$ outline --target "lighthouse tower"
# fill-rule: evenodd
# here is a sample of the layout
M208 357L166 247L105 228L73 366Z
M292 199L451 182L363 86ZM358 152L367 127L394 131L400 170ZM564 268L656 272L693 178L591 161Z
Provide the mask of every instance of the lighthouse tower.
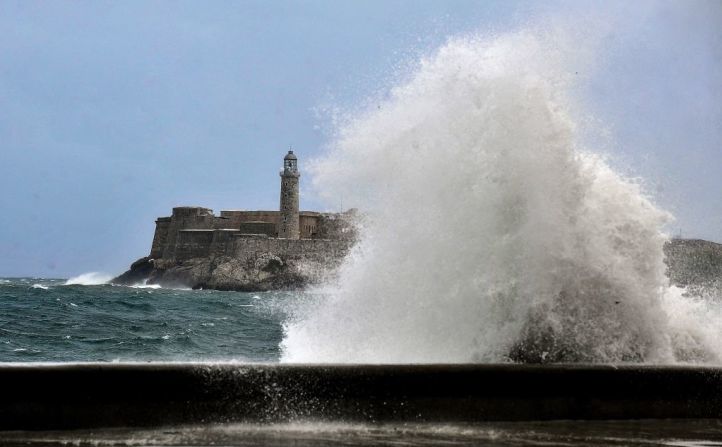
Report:
M300 175L297 165L297 158L291 149L284 158L283 170L280 172L281 180L280 207L280 215L278 227L278 238L299 239L300 234L299 215L299 179Z

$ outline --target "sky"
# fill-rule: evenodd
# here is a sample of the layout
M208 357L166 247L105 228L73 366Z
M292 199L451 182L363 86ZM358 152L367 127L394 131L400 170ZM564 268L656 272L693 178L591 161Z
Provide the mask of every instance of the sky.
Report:
M334 131L332 109L351 110L370 96L391 86L401 67L440 46L452 35L510 32L535 21L600 22L595 69L581 88L586 108L608 129L612 143L604 149L617 169L641 179L656 202L677 216L669 231L722 242L722 1L550 2L452 0L304 1L0 1L0 276L70 277L90 270L117 274L149 251L156 217L169 215L173 206L198 205L215 209L276 209L278 205L278 169L290 145L299 156L300 167L326 150ZM324 204L302 185L301 209L333 209L333 204Z

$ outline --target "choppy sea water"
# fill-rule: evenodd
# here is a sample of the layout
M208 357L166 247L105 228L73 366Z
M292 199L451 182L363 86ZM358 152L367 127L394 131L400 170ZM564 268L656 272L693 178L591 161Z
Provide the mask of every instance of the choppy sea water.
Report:
M294 303L308 300L308 295L294 292L250 293L95 285L67 285L64 279L7 278L0 281L0 362L131 361L279 361L284 324ZM501 446L551 445L686 446L722 446L722 427L719 420L695 420L649 421L566 421L464 424L357 424L340 421L300 421L284 424L228 424L168 427L149 429L103 429L60 431L0 432L0 444L48 446L69 445L273 445L325 446L338 445L468 445Z
M272 362L278 360L286 304L296 296L289 292L256 293L226 292L206 290L187 290L105 285L66 285L66 279L0 278L0 362L145 361L217 361Z

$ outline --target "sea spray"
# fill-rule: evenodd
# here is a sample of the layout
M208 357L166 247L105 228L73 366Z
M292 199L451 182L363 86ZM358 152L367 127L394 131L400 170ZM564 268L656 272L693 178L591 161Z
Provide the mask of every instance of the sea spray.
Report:
M87 272L71 278L66 281L64 285L99 285L104 284L111 280L113 276L104 273L96 272Z
M638 184L617 174L600 157L581 147L571 94L574 69L560 50L559 42L534 32L520 32L487 39L453 39L422 63L409 80L392 89L387 98L345 122L327 156L313 165L313 181L319 191L330 191L366 212L358 243L342 267L337 281L324 287L325 299L300 305L286 325L282 360L293 362L560 362L643 362L720 361L720 320L668 287L662 248L666 238L661 229L671 216L652 205Z

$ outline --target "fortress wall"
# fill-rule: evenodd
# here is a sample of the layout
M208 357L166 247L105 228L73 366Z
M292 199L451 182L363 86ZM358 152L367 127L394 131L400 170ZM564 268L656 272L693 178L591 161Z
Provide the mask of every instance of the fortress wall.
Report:
M256 236L248 237L244 235L240 236L236 236L233 242L233 255L240 258L256 255L262 253L272 253L287 259L310 259L322 261L328 258L337 259L343 256L347 250L349 245L347 241L316 239L293 239L267 238Z
M175 257L176 241L181 230L192 229L212 229L214 225L214 221L215 217L210 209L199 207L175 207L172 214L165 246L162 257L166 259L170 259Z
M261 253L269 252L270 248L269 242L271 239L264 235L259 235L239 234L233 238L230 247L230 256L241 259L245 259L259 255Z
M254 221L257 222L261 221L265 222L269 222L277 225L279 218L279 211L249 211L225 210L220 212L221 218L228 218L228 224L225 228L232 228L236 229L239 228L241 223Z
M316 237L318 230L318 226L319 214L313 213L301 212L299 217L300 221L299 223L300 227L300 238L304 239L308 239Z
M228 229L237 230L238 226L233 221L233 220L226 217L219 217L215 216L213 220L213 229Z
M317 237L325 239L344 239L348 240L356 238L355 229L355 222L358 216L356 210L351 210L341 213L324 213L320 215L317 224Z
M346 214L323 214L308 212L299 213L305 238L299 239L276 238L275 229L280 213L276 211L221 211L222 217L214 216L210 209L198 207L178 207L173 209L173 216L160 218L156 222L156 233L151 251L152 257L168 259L183 260L213 256L225 256L246 259L265 253L271 253L286 259L323 261L341 258L347 251L350 239L343 231L349 223ZM330 235L335 238L321 238L315 231Z
M232 256L234 252L233 249L233 244L235 237L239 234L237 230L223 229L216 229L202 230L179 230L175 250L175 260L178 261L194 258L214 256Z
M271 237L276 237L277 233L277 229L275 224L271 222L258 222L251 221L247 222L241 222L238 230L243 234L262 234Z
M168 236L170 224L171 224L171 217L159 217L156 221L156 226L150 254L150 258L156 259L162 257Z
M175 247L175 258L178 260L202 257L207 257L210 253L215 231L213 230L179 230Z
M211 244L209 249L209 253L214 256L231 256L233 253L233 243L238 234L238 230L219 229L221 230L214 230Z

